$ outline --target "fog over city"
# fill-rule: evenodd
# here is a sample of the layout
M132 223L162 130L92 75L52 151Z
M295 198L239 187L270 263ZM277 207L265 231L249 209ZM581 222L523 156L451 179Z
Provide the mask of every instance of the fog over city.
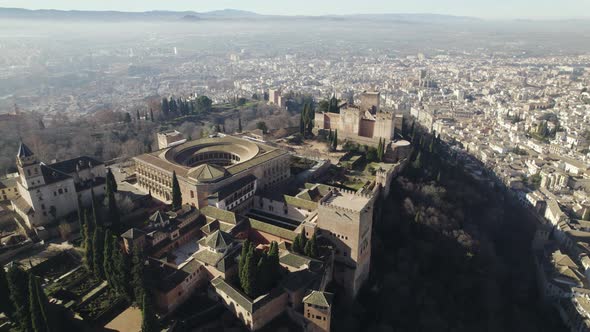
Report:
M50 113L61 111L83 113L104 107L125 108L144 97L164 93L187 94L192 92L189 87L179 90L165 85L171 78L177 86L190 80L192 85L207 85L215 82L236 80L246 75L273 74L272 63L287 55L298 55L298 62L330 61L341 60L350 64L353 57L363 57L363 62L374 62L376 66L391 59L422 53L432 56L442 54L470 56L474 58L491 59L495 56L521 58L526 56L575 55L587 50L590 33L590 22L581 20L561 21L494 21L471 18L428 15L379 15L308 18L245 17L240 13L229 12L227 17L192 20L191 16L180 13L163 18L155 17L146 22L133 17L104 22L105 17L92 18L82 14L63 20L51 21L52 14L43 19L1 19L0 28L0 112L12 111L15 103L22 108ZM261 66L255 70L230 63L229 55L245 51L244 60L268 63L269 67ZM117 85L128 83L140 89L116 89ZM320 80L328 75L317 68ZM352 70L346 79L354 79L356 73ZM129 75L128 68L136 68L135 75Z

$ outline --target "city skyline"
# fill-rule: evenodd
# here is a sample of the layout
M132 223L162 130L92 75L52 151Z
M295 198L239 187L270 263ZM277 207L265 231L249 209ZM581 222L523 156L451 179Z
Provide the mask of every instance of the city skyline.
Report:
M232 0L210 1L201 1L197 4L189 4L176 0L163 2L154 0L138 1L115 1L111 0L101 1L94 0L82 1L61 0L53 1L49 5L46 1L34 0L0 1L0 7L8 7L32 9L85 10L97 11L108 10L137 12L159 10L204 12L224 9L228 8L255 12L260 14L275 15L306 15L311 16L392 13L421 13L477 17L488 19L513 19L517 18L540 19L558 19L587 18L588 16L579 14L590 11L590 2L577 0L563 0L557 9L554 1L546 0L535 1L529 0L520 0L514 1L502 0L484 3L461 0L448 0L444 1L424 0L409 2L396 1L374 0L359 3L348 0L340 1L332 0L317 2L306 0L295 3L278 3L267 0L258 0L238 1Z

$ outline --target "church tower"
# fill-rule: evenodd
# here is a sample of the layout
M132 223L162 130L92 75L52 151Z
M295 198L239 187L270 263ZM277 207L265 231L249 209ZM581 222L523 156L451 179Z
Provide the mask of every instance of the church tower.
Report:
M30 189L34 187L41 186L45 184L43 176L41 170L39 161L33 152L21 141L16 160L18 170L21 180L22 185L27 189Z

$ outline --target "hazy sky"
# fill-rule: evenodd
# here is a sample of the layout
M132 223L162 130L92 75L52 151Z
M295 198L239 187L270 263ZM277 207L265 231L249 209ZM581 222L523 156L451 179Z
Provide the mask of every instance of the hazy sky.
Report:
M206 11L228 8L247 10L265 14L299 15L347 14L360 13L432 13L473 16L487 18L577 18L590 16L590 0L366 0L362 1L356 0L7 0L0 0L0 7L12 7L36 9L48 9L107 10L130 11L165 10L183 10Z

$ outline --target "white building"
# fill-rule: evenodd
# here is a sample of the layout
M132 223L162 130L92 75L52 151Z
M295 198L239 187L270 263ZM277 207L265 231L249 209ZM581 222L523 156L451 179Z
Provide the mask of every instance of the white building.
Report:
M16 159L19 176L17 183L17 188L20 196L11 202L16 213L23 219L28 227L32 229L61 219L77 211L79 202L85 205L90 204L93 190L95 195L101 196L105 193L106 174L104 164L90 157L81 157L56 163L51 165L47 165L39 161L35 155L25 144L21 143Z

